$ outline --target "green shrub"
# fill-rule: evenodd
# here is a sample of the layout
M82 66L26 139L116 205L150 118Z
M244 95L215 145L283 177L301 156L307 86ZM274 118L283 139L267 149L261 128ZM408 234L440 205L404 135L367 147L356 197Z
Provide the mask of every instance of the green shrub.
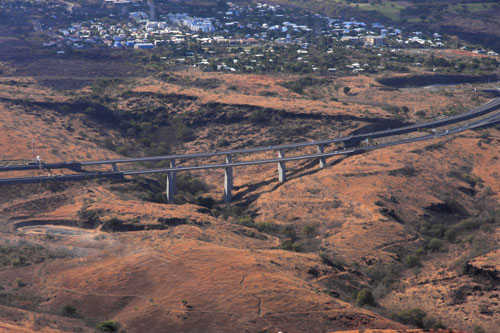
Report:
M456 241L457 237L462 233L471 232L469 231L480 229L484 224L489 222L488 218L481 219L477 218L468 218L455 225L445 232L444 236L448 241L452 242Z
M235 205L230 207L230 211L229 212L230 216L241 216L243 214L244 210L242 207Z
M404 265L400 263L396 263L385 265L381 263L377 263L366 270L366 274L373 279L374 284L379 285L386 288L396 281L401 274L404 270Z
M458 235L458 230L455 228L451 228L445 232L444 236L448 241L453 242L455 241Z
M176 178L176 183L178 190L186 192L195 195L204 192L208 192L208 185L201 180L192 176L191 174L179 174Z
M364 289L357 293L356 300L356 304L359 306L369 305L370 306L376 306L377 304L373 295L371 291L367 289Z
M261 232L267 233L270 234L275 234L279 232L280 228L280 226L274 223L266 222L261 222L263 223L258 223L256 224L256 228Z
M328 83L328 80L324 79L317 79L310 76L303 76L296 80L286 82L281 85L294 92L301 94L304 92L304 89L315 85L322 85Z
M319 256L323 264L327 265L338 270L343 271L345 270L346 263L341 260L343 259L337 258L333 258L329 256L326 253L322 252L319 255Z
M420 259L418 255L414 254L410 254L412 255L408 255L405 259L405 263L407 267L421 267Z
M420 110L414 113L421 118L424 118L426 115L426 111L422 110Z
M115 149L115 146L113 142L112 138L108 137L103 140L103 145L106 149L113 150Z
M248 117L251 122L256 123L266 123L272 120L272 115L270 112L266 112L266 111L262 109L258 109L251 112Z
M442 240L436 238L432 238L429 242L427 248L432 252L436 252L440 251L443 247L444 245Z
M311 225L307 225L302 228L303 233L308 237L312 237L314 234L316 230L317 229L313 226Z
M291 240L285 240L280 246L281 249L290 251L301 252L303 251L303 249L302 245Z
M444 225L440 224L434 224L436 225L432 225L432 226L430 229L429 235L436 238L442 238L445 236L446 228Z
M83 207L77 212L79 219L78 226L85 228L94 228L100 224L101 224L100 216L100 212L96 210L87 210L87 209Z
M422 256L427 252L424 250L425 249L421 247L417 249L414 253L414 254L420 258Z
M251 228L255 228L256 226L253 219L249 216L247 215L240 217L237 222L240 225Z
M118 154L126 156L128 155L128 149L126 147L122 146L121 146L117 148L116 151Z
M173 124L175 133L175 138L178 140L182 142L186 142L194 140L196 138L195 133L191 128L187 127L187 125L180 121L178 121Z
M426 312L418 308L416 308L409 310L401 311L397 313L391 313L390 318L406 325L410 325L415 326L419 328L424 328L424 319L426 316Z
M473 218L469 218L462 221L454 227L459 231L468 231L472 230L479 229L481 225L481 221L478 220Z
M111 321L105 321L99 324L98 324L96 328L104 332L117 332L119 328L119 324L117 322Z
M299 240L298 239L298 237L294 228L292 225L288 225L284 227L283 231L283 235L293 241Z

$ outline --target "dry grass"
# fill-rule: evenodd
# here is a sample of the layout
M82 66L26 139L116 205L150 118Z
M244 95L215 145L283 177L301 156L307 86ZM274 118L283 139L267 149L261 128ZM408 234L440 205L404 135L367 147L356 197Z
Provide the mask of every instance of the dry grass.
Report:
M35 295L26 308L18 321L14 322L0 309L0 326L19 330L32 329L36 313L46 313L54 323L54 333L71 324L57 315L63 305L73 304L82 317L70 322L84 331L100 320L115 319L131 332L150 330L190 331L203 330L243 331L275 330L320 332L365 327L400 329L404 327L376 314L349 304L346 291L341 288L328 290L324 281L348 281L350 289L358 289L368 284L368 278L351 270L341 272L323 264L316 253L295 253L278 249L282 240L213 216L194 204L170 205L142 201L131 185L92 181L68 185L56 193L40 185L23 186L1 191L0 209L3 219L2 231L12 232L14 223L27 220L56 221L77 221L80 209L98 211L103 221L114 218L146 226L156 224L159 218L185 220L185 224L169 227L165 230L112 233L95 232L47 240L58 246L73 247L79 258L61 258L25 267L0 271L0 277L9 292L20 298ZM317 229L311 241L320 249L349 264L366 265L398 261L397 247L417 248L420 240L406 223L421 219L431 204L442 202L442 194L451 193L471 215L479 212L478 199L489 189L486 202L500 200L499 161L500 132L491 128L487 138L476 132L467 132L447 142L439 149L425 149L431 142L394 147L337 160L331 159L327 168L320 171L316 162L287 162L289 181L279 185L275 164L235 169L235 203L247 205L257 221L300 227L314 224ZM245 104L282 109L295 113L315 113L388 118L393 116L382 108L388 102L410 108L409 121L417 110L441 110L458 105L466 109L483 101L471 101L471 96L422 90L410 91L388 91L381 88L372 77L354 77L338 79L313 96L292 93L279 85L292 77L251 76L188 72L181 75L205 79L217 78L222 84L213 90L164 83L154 79L137 80L134 91L176 93L197 96L202 103L213 101L231 104ZM3 146L1 160L29 160L31 136L35 134L43 160L99 159L119 156L95 144L100 134L77 116L65 116L24 109L5 101L0 103L0 142ZM460 249L456 249L424 264L419 276L406 274L396 290L380 302L389 308L398 308L402 303L417 305L441 315L453 310L449 325L469 329L474 322L462 320L477 314L473 308L494 293L476 297L470 307L452 309L445 289L470 283L470 279L455 274L451 268ZM206 129L196 141L184 145L187 151L213 149L214 140L229 136L237 128L228 126L217 132ZM66 98L27 81L29 86L19 88L21 98L36 98L40 101ZM223 172L193 172L209 184L209 195L217 199L222 197ZM459 189L470 185L452 174L465 171L481 179L483 186L473 198ZM250 124L245 128L256 146L270 137L266 132L251 131ZM498 256L493 253L476 261L478 265L493 263ZM336 85L351 87L352 93L346 96ZM331 137L349 130L334 128ZM16 288L16 278L22 279L26 286ZM393 210L394 215L381 212L382 207ZM265 91L275 93L274 97L260 96ZM0 97L13 98L11 89ZM270 153L262 153L258 158L275 157ZM338 292L340 298L330 297L329 292ZM445 299L441 302L430 302L438 296ZM43 237L32 233L19 237ZM353 120L352 129L362 125ZM341 102L329 100L336 95ZM125 110L130 107L119 101Z

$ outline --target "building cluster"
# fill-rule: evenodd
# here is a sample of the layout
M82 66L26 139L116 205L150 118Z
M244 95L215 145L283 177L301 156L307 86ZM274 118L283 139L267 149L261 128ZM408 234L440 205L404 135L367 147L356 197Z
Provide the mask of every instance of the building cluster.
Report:
M104 45L112 47L117 47L132 46L144 44L148 44L148 34L145 26L136 26L132 22L121 24L111 25L107 25L99 21L90 21L88 22L76 23L64 29L60 29L51 36L51 41L44 43L44 46L51 46L56 45L60 47L64 45L78 49L87 47L93 45Z
M243 5L226 2L227 9L216 17L193 17L186 13L169 13L165 15L159 15L160 21L152 21L147 13L142 11L128 13L128 20L105 25L97 20L74 24L51 35L52 39L43 45L48 46L69 46L75 48L83 48L98 44L116 48L132 47L137 48L153 48L160 45L185 43L188 39L201 45L216 44L225 44L234 45L272 42L280 44L296 44L308 49L309 38L320 34L339 41L344 41L353 46L378 47L389 45L394 46L398 44L402 47L420 46L442 47L444 45L439 34L424 38L420 32L405 34L400 28L386 27L379 23L368 24L357 20L343 20L320 15L300 15L285 10L279 6L260 3ZM308 24L312 22L318 31L314 31Z
M384 36L376 36L371 35L367 36L343 36L341 37L341 41L345 41L354 44L358 45L362 44L368 46L384 46L384 42L385 38Z
M224 13L224 22L212 17L208 18L192 17L186 13L170 13L161 17L164 21L150 21L148 15L141 11L129 13L129 19L127 23L104 24L98 20L73 24L67 28L58 30L48 42L44 43L45 46L70 46L74 48L83 48L98 44L116 48L130 47L137 48L152 48L162 45L183 43L188 39L196 41L201 45L214 44L254 44L260 42L273 42L281 44L298 44L304 48L308 47L307 37L313 30L306 25L292 22L283 14L279 14L280 7L257 3L253 6L240 6L229 3L230 9ZM345 21L315 14L314 19L326 21L326 28L320 32L326 36L358 46L380 47L385 45L388 39L401 46L410 45L418 45L436 47L444 46L440 34L435 34L430 38L424 38L420 32L415 32L409 37L404 40L402 30L392 27L385 27L378 23L369 24L353 20ZM274 17L278 16L281 20L270 22L247 22L242 23L233 19L250 12L259 14L271 12Z
M73 24L63 29L49 30L50 39L43 45L47 47L55 46L60 47L84 48L96 45L102 45L114 48L128 48L145 49L172 44L182 44L188 41L202 45L240 45L273 43L278 45L291 44L300 46L297 61L307 61L307 51L314 38L322 36L347 43L346 47L369 47L374 48L386 46L393 48L420 47L444 47L445 43L437 32L430 35L419 32L404 32L398 28L377 23L367 23L353 19L345 20L317 14L312 15L292 12L279 6L259 3L249 4L238 4L227 2L226 10L218 12L214 11L214 17L195 17L185 13L170 13L158 16L160 20L151 20L148 13L141 11L126 13L129 19L117 18L97 19ZM353 65L353 69L359 68Z
M442 37L439 33L434 33L431 38L426 38L422 37L422 32L416 31L417 32L413 32L413 36L405 40L399 39L397 39L397 42L401 44L403 43L407 45L417 45L435 47L442 47L445 45L442 41Z
M179 14L171 14L171 13L167 15L168 20L174 24L182 27L186 27L188 29L193 32L197 32L210 33L215 31L215 27L214 24L215 18L206 18L190 17L187 13Z
M150 21L146 13L140 11L129 13L130 20L125 23L105 24L97 20L72 24L69 27L52 32L50 41L43 44L47 47L56 46L61 47L66 46L70 46L77 49L99 44L116 48L130 47L143 49L150 48L168 43L182 43L188 38L194 38L203 43L221 42L214 37L212 37L207 40L188 32L193 32L210 33L215 31L214 23L215 19L211 18L201 18L191 17L187 14L169 14L165 17L166 21Z

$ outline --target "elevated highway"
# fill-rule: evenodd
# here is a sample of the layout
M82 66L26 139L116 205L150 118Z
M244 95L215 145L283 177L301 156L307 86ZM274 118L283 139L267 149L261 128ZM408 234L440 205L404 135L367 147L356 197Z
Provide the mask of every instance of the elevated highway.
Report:
M224 196L224 201L230 201L233 184L232 168L273 163L277 163L278 167L279 181L283 183L286 179L286 170L285 163L291 161L318 159L321 168L325 167L327 158L335 156L358 154L371 150L397 145L407 144L456 134L467 130L494 125L500 123L500 112L491 113L500 107L500 98L496 98L488 103L458 115L423 123L419 123L394 129L323 140L291 144L252 148L221 151L132 158L115 159L94 161L78 161L51 163L33 163L22 165L9 165L0 167L0 172L42 169L69 169L77 173L34 177L0 178L0 185L31 183L51 181L78 181L97 178L121 178L128 176L161 173L167 173L167 185L166 192L168 201L171 202L176 191L176 173L184 171L215 169L225 169ZM468 120L472 120L465 124L439 131L435 130L434 133L406 139L399 139L392 141L378 144L348 148L327 152L323 149L328 145L337 143L358 142L372 138L381 138L414 132L423 129L431 129L461 123ZM120 171L117 165L122 164L149 162L157 162L160 161L169 161L171 167L135 170ZM278 151L277 158L251 160L247 161L233 161L234 155L251 154L268 151ZM209 158L218 156L225 156L225 162L221 163L194 165L176 165L176 161ZM286 156L286 151L311 146L317 146L317 153L294 156ZM96 166L111 165L113 170L106 172L84 171L84 167Z

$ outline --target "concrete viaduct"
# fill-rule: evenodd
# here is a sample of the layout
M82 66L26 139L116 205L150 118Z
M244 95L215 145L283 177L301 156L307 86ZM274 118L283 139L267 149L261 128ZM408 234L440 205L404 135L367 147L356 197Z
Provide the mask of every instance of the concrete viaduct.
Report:
M159 156L92 161L48 163L35 163L1 166L0 172L42 169L68 169L77 173L47 176L8 178L0 178L0 185L31 183L36 183L46 181L72 181L99 178L121 178L128 176L158 173L163 173L167 174L166 189L167 202L172 202L177 191L176 182L176 173L183 171L214 169L224 168L224 201L231 202L233 185L233 167L277 163L278 177L280 183L286 181L286 162L291 161L318 159L320 168L326 168L326 158L335 156L359 154L367 151L391 146L411 143L459 133L467 130L500 124L500 112L489 114L500 107L500 98L496 98L488 103L458 115L423 123L419 123L403 127L381 131L316 141L291 144L203 153L182 154ZM422 129L432 129L434 133L406 139L400 139L389 142L373 145L351 147L366 139L387 137L414 132ZM118 165L122 164L148 162L157 162L159 161L169 161L169 167L165 168L125 171L119 170ZM252 154L274 150L277 154L277 158L243 161L234 161L235 155ZM176 161L216 157L225 157L224 163L196 165L177 165ZM295 156L286 156L287 151L312 146L317 148L315 153ZM110 165L112 170L108 172L84 171L83 167ZM326 152L324 147L338 143L344 143L344 149ZM433 129L462 122L472 120L465 124L439 131Z

